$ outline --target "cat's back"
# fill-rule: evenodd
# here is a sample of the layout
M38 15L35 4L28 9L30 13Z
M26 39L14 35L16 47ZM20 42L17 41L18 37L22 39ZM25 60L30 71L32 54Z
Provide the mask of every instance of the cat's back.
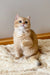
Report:
M36 33L31 29L31 37L34 43L34 44L38 46L38 41Z

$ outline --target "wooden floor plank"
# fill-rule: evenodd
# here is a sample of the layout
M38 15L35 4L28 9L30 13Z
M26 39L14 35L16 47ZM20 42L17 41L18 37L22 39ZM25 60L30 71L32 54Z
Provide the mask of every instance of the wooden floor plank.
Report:
M13 42L13 38L11 37L12 38L8 38L0 39L0 45L5 45L14 43ZM37 38L40 39L50 39L50 33L45 33L41 34L37 34Z

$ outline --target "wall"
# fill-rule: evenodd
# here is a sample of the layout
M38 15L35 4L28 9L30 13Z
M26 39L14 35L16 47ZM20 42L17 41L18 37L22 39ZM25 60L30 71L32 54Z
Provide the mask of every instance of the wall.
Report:
M25 17L29 15L31 16L31 21L32 29L34 29L37 34L39 33L43 33L50 32L50 0L0 0L0 38L11 37L12 37L13 33L13 29L14 19L16 15L16 13L18 13L22 16L26 16Z

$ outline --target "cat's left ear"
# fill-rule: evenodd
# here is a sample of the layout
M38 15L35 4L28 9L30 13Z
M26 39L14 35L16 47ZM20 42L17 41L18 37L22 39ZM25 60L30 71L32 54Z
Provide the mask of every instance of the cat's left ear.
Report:
M18 13L15 18L17 20L19 17Z
M31 17L30 16L26 17L30 20Z

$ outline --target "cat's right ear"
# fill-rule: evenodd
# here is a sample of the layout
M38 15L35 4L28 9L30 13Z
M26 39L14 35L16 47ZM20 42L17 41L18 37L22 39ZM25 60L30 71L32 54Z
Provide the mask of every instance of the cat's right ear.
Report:
M31 17L30 16L26 17L30 20Z
M19 17L18 13L15 18L16 21Z

